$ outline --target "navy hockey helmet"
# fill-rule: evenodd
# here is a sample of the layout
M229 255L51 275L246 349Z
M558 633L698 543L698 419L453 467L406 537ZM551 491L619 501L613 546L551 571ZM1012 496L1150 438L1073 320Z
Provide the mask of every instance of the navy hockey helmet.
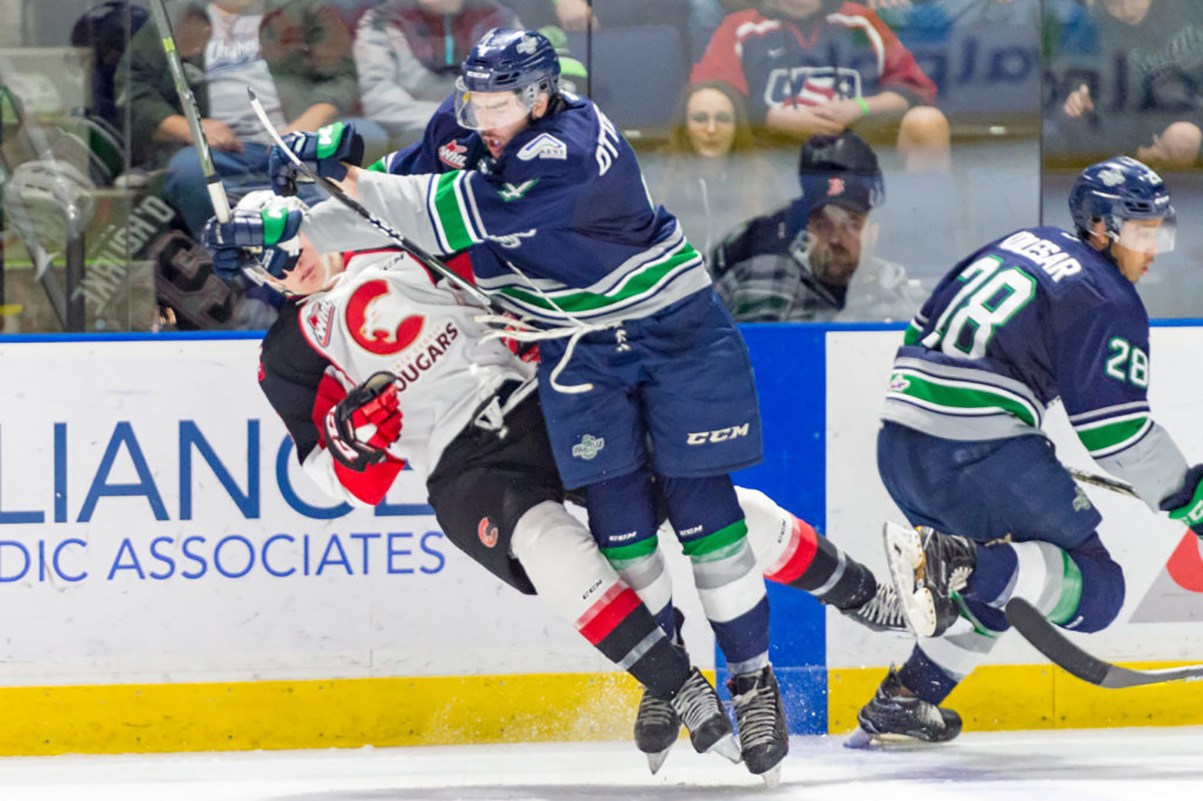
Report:
M1072 219L1079 235L1085 237L1092 229L1096 220L1103 221L1107 236L1131 249L1159 253L1173 250L1176 230L1176 213L1170 201L1170 194L1159 174L1140 162L1126 155L1091 165L1083 170L1070 190L1068 203ZM1162 224L1156 233L1156 241L1141 241L1125 234L1124 223L1132 220L1161 220Z
M867 143L853 132L846 131L836 135L813 135L801 149L798 169L803 198L808 202L810 208L832 203L864 213L883 204L885 193L883 176L875 153Z
M460 77L456 80L456 115L461 125L473 129L497 127L517 121L530 112L541 94L555 95L559 92L560 58L549 38L536 31L496 28L487 32L474 46L462 64ZM473 103L473 94L489 94L511 92L517 96L514 103Z

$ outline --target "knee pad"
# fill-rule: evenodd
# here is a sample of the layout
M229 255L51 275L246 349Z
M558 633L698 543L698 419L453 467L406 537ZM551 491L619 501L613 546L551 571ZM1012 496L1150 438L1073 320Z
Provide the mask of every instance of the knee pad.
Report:
M1073 631L1092 632L1104 629L1116 619L1123 605L1126 589L1122 568L1110 555L1095 534L1092 545L1076 548L1068 552L1081 574L1082 593L1077 612L1062 627Z
M589 528L599 546L605 549L625 546L654 537L657 528L654 488L651 474L643 471L632 473L586 486L583 491L589 516Z
M529 509L516 523L511 544L512 554L522 565L539 595L544 597L562 617L574 621L598 600L599 594L605 592L621 579L602 555L586 528L559 503L545 501Z
M663 490L671 522L682 542L695 536L712 534L744 518L733 484L728 475L694 478L664 477Z

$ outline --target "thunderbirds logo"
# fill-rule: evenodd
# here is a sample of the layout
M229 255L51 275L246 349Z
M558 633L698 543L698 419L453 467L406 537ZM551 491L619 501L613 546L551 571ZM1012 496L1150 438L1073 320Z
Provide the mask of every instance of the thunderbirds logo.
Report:
M571 452L573 457L581 459L586 461L590 461L596 457L605 446L605 439L588 434L584 434L581 438L579 442L573 446Z

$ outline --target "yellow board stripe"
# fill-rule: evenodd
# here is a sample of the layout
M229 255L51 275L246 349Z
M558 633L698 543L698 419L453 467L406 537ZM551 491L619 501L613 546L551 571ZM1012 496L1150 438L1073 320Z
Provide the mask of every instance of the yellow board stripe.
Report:
M1175 682L1121 690L1109 690L1088 684L1055 667L1046 665L990 665L979 667L950 695L945 704L962 715L966 731L1029 730L1067 728L1097 728L1148 725L1152 726L1203 725L1203 705L1198 703L1198 684ZM886 672L886 668L850 668L829 671L828 730L831 734L848 733L856 727L856 713L872 696ZM1154 663L1125 663L1129 668L1148 669L1183 666L1188 662L1162 662Z
M0 755L44 755L68 753L119 753L454 744L500 742L629 739L640 688L626 673L548 674L135 685L0 687Z

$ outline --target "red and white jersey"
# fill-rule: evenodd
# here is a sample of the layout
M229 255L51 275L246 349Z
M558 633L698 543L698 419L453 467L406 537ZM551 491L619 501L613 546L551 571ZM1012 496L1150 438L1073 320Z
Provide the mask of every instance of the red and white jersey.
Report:
M534 366L521 361L500 340L480 341L492 328L474 319L487 311L459 293L433 281L429 272L405 253L390 249L349 255L346 270L329 289L289 301L264 339L261 351L260 386L286 424L305 471L331 496L369 504L379 503L406 461L425 478L435 467L445 447L469 425L502 384L512 379L527 381L534 377ZM378 371L395 373L403 424L400 437L389 449L390 459L359 473L340 465L326 450L322 419L351 389Z

